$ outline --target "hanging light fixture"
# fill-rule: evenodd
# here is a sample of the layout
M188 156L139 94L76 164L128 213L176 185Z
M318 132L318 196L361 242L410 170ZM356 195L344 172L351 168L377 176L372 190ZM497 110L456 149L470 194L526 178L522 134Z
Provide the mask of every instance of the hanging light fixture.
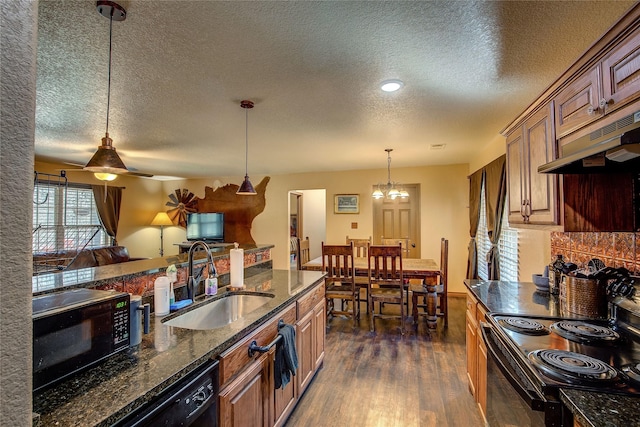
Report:
M409 197L408 192L398 183L391 181L390 174L390 169L391 161L390 152L394 150L389 148L384 150L387 152L388 172L388 179L386 184L384 185L379 184L372 194L373 199L378 199L385 198L393 200L399 197L401 198L405 198Z
M245 109L246 122L245 131L246 154L245 159L245 175L244 180L238 190L236 194L241 195L255 195L257 194L252 184L249 179L248 174L248 110L254 107L254 102L247 100L242 100L240 106Z
M107 112L106 119L106 129L105 136L102 140L102 144L84 168L84 170L92 171L97 179L105 181L111 181L115 178L117 174L127 173L128 170L114 148L108 132L110 100L111 72L112 42L112 25L113 21L124 21L126 17L126 10L121 6L113 1L103 0L98 0L96 4L98 12L103 16L109 18L110 23L109 28L109 55L108 78Z

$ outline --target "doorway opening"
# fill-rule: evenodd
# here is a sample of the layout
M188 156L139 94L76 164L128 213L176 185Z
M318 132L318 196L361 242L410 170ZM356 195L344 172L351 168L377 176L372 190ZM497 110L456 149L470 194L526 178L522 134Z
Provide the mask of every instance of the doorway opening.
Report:
M289 191L289 235L290 242L289 265L291 270L297 269L297 260L299 256L298 250L297 239L309 239L310 259L316 258L321 256L321 242L326 240L326 189L307 189L305 190L293 190Z

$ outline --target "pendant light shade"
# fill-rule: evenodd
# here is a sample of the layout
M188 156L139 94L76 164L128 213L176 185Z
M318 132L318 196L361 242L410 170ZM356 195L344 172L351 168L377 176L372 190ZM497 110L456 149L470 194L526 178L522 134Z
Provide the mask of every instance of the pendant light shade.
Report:
M377 188L373 191L372 196L375 199L380 199L385 198L393 200L399 197L404 199L409 197L409 193L398 183L391 181L390 174L390 170L391 160L390 153L394 149L384 149L387 153L388 171L388 179L386 184L378 184Z
M254 107L254 102L247 100L242 100L240 106L245 109L246 122L245 131L245 146L246 150L245 165L245 175L244 180L238 190L236 194L241 195L255 195L257 194L252 184L249 179L248 172L248 110Z
M105 136L102 140L102 144L84 168L84 170L92 171L97 179L107 181L113 180L117 174L127 173L128 170L120 158L112 144L112 140L109 136L108 130L110 101L111 71L112 35L112 27L113 21L124 21L126 17L126 10L121 6L113 1L103 0L98 0L96 4L98 12L109 19L110 23L109 30L109 53L108 76L108 89L107 104L106 127Z

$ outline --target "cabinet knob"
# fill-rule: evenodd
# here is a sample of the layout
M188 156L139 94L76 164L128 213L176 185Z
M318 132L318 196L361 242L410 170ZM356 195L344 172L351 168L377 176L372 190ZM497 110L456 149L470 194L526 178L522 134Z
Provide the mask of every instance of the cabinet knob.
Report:
M599 108L602 110L606 109L607 106L613 104L613 99L607 100L603 98L599 100Z
M591 105L590 105L587 110L587 111L589 115L593 115L597 113L599 111L599 107L594 107Z

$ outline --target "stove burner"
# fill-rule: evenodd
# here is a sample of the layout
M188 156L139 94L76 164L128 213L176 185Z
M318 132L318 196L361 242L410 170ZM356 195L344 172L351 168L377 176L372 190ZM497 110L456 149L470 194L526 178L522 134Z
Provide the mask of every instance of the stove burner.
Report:
M620 338L619 334L610 328L580 321L573 321L567 320L553 323L550 327L551 330L560 336L575 342L590 344L612 344Z
M626 374L630 379L636 383L640 383L640 362L635 362L630 364L622 366L621 368L622 372Z
M497 321L501 326L507 329L520 333L530 335L545 335L549 334L549 330L543 325L535 320L523 318L515 317L504 317L506 318L501 318Z
M549 349L543 349L530 352L528 356L532 363L544 373L553 378L575 384L594 383L600 384L613 381L617 379L617 371L609 365L595 358L577 353L563 350Z

